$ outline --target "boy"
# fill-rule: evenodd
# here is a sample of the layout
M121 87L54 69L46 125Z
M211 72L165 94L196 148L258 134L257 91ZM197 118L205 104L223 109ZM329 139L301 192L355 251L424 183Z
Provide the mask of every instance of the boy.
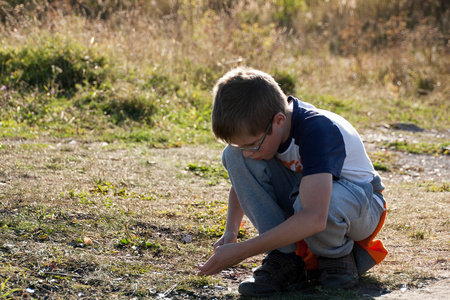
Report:
M215 85L212 115L212 130L217 138L228 143L222 155L223 164L228 171L232 186L229 194L227 222L224 234L214 245L214 253L205 264L199 266L200 274L211 275L236 264L249 257L262 253L268 253L260 267L255 270L252 278L239 284L239 292L245 296L266 296L277 292L301 288L307 281L307 270L319 268L319 280L325 289L348 288L357 284L358 276L383 259L387 253L380 241L372 241L384 222L385 202L381 192L385 188L367 155L357 131L342 117L285 95L272 77L266 73L249 68L237 68L224 75ZM237 244L237 235L244 213L260 233L257 237Z

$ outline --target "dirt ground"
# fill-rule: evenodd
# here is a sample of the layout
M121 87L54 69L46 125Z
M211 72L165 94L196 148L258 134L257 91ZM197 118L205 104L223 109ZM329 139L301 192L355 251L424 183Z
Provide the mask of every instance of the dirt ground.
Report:
M392 299L445 299L450 297L450 235L448 230L450 211L450 191L430 192L425 189L429 184L438 185L450 182L450 155L416 155L384 148L382 142L396 140L419 141L450 140L450 132L412 132L381 128L375 131L365 131L362 136L370 156L382 156L391 170L380 173L387 187L385 192L389 211L386 224L379 236L384 242L390 253L384 262L370 270L361 280L359 286L347 293L327 295L313 286L298 295L292 294L278 295L272 299L337 298ZM171 196L164 202L153 204L152 211L162 207L192 201L192 195L197 194L194 200L200 203L205 199L225 201L229 185L223 181L212 189L204 189L205 184L187 171L185 166L189 163L205 164L209 163L220 164L220 150L197 146L186 146L168 149L151 149L140 146L135 149L97 143L88 144L74 140L54 141L45 141L46 147L41 149L38 142L14 140L5 140L1 142L3 148L0 159L0 194L2 217L16 214L20 206L13 202L19 199L34 199L33 189L47 196L50 200L65 201L60 195L73 188L78 191L92 182L92 178L124 178L128 186L133 186L134 193L147 193L150 188L154 194ZM171 284L166 290L150 287L157 279L138 276L135 281L145 283L153 298L166 299L239 299L237 288L240 281L251 274L251 268L236 267L214 276L222 284L199 286L191 291ZM3 233L0 250L2 264L20 268L20 263L10 260L11 253L30 253L31 246L45 247L44 243L31 240L27 242L14 241L14 235ZM66 298L80 298L69 291L55 294L35 292L29 297L41 299L63 299L62 295L73 295ZM176 269L181 264L186 264L186 259L171 255L171 267ZM245 261L247 265L259 265L262 255ZM170 270L164 279L169 281L178 275L178 271ZM13 276L9 284L16 284L23 289L23 281ZM7 267L1 267L3 279L11 277ZM425 236L416 240L411 237L421 231ZM82 298L103 299L97 293ZM99 265L105 259L110 259L103 254L98 256ZM213 243L212 239L198 247L207 247ZM123 252L123 258L133 260L129 253ZM34 275L40 270L28 265ZM172 216L173 212L166 208L165 214ZM159 263L150 256L149 261L154 264ZM44 287L35 282L34 287ZM170 240L178 233L171 233ZM205 256L194 259L206 260ZM26 264L27 257L20 259ZM158 219L149 218L149 223ZM87 269L86 274L95 272ZM78 277L74 275L72 280L76 281ZM32 190L23 187L32 186ZM141 206L143 213L147 209ZM166 228L173 226L167 223Z
M395 152L395 165L401 166L401 170L397 172L387 172L383 174L383 180L388 188L403 183L411 183L425 181L450 182L450 155L435 156L429 155L421 155ZM450 298L450 263L448 258L450 257L449 248L450 240L448 233L442 241L447 244L443 248L444 251L443 256L447 258L443 263L432 272L432 279L424 283L420 283L416 286L412 288L408 286L408 282L405 282L400 288L384 291L379 296L375 294L370 294L373 298L380 299L445 299ZM430 131L426 132L400 131L385 129L381 129L374 132L367 132L361 136L365 142L366 148L369 152L377 150L378 146L377 142L382 141L405 140L409 142L416 141L429 141L437 136L448 141L450 140L450 130L445 132L436 132ZM445 198L446 207L444 218L444 222L450 221L450 212L447 207L450 203L450 195L447 191ZM421 201L429 201L429 199L423 198L417 198ZM426 250L432 252L432 248ZM392 252L394 249L388 249Z
M420 254L408 256L394 253L398 252L410 252L405 248L414 248L414 243L401 244L405 240L394 242L396 235L389 236L389 232L382 232L379 237L384 241L390 253L385 261L368 272L370 276L386 277L379 273L392 273L388 277L392 277L395 282L388 286L363 278L357 288L353 289L352 294L334 295L317 294L314 285L301 294L300 299L320 299L324 298L341 299L355 298L372 299L421 299L440 300L450 298L450 240L448 232L441 232L444 236L439 240L444 243L438 248L428 245L420 246L417 250ZM409 203L408 193L395 196L396 191L412 184L431 181L436 182L450 182L450 155L420 155L397 151L380 146L380 142L400 141L404 140L410 142L429 142L437 138L450 141L450 131L442 132L431 131L421 132L398 130L380 127L376 131L369 130L361 134L368 152L386 151L392 154L392 172L382 172L383 180L387 187L388 208L395 210L396 201ZM221 277L228 285L228 290L231 294L238 295L237 290L238 283L247 276L251 276L251 271L235 269L222 272ZM444 205L443 222L447 224L450 219L450 193L446 191L442 197ZM415 269L424 268L425 275L418 279L405 275ZM273 299L297 299L298 294L289 294L276 295ZM430 201L421 195L412 196L411 201ZM250 262L259 263L263 256L250 259ZM413 256L417 257L421 256L415 265ZM430 261L437 260L426 264L421 260ZM404 215L408 215L409 211L404 211ZM409 262L402 262L402 258ZM174 294L175 298L181 295ZM388 215L387 224L390 222ZM395 203L389 203L390 200ZM394 198L390 199L390 195Z

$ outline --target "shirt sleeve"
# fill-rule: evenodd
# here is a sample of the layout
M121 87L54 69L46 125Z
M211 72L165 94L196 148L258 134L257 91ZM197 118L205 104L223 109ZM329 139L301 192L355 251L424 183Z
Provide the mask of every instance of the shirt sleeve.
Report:
M321 173L330 173L336 178L340 178L341 173L346 155L344 140L339 128L329 119L322 115L316 114L305 119L302 125L303 130L298 138L300 140L299 147L300 157L302 158L303 170L303 176Z

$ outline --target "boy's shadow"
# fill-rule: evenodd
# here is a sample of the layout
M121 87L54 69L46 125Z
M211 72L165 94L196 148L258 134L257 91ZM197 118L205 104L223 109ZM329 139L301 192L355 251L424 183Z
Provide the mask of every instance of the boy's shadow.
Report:
M267 297L261 298L239 296L238 299L243 300L255 299L274 300L288 300L317 299L359 299L363 298L368 300L375 299L380 296L390 292L378 281L369 275L361 276L358 284L356 287L349 289L345 289L333 291L325 291L317 281L310 281L305 287L300 290L280 293Z

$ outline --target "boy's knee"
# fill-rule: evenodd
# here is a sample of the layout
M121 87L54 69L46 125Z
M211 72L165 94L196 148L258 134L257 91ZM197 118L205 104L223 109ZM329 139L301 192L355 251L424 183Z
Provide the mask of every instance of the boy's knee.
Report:
M236 158L240 156L242 157L242 154L240 150L227 145L223 151L222 154L222 163L226 169L227 167L227 162L236 160Z

